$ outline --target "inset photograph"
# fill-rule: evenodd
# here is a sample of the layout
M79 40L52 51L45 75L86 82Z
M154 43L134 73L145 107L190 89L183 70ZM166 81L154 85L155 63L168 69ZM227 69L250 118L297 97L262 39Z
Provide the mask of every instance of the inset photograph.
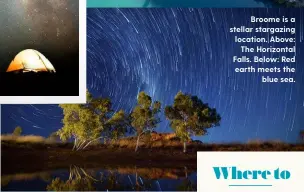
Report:
M17 99L11 99L15 96L27 98L21 102L26 104L30 96L79 96L80 92L80 67L85 68L85 63L80 66L80 57L79 44L80 40L79 25L79 1L71 0L1 0L0 5L0 23L1 23L0 36L0 103L14 103ZM48 103L51 99L41 102L35 98L38 103ZM61 103L58 99L56 103ZM85 94L85 88L82 92Z

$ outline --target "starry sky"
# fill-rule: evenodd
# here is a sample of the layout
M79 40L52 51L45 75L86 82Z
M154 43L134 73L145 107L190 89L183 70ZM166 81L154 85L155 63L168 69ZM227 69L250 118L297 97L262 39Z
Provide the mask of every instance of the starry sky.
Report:
M6 70L7 67L16 54L25 49L30 48L38 50L48 58L52 58L54 53L59 54L59 50L66 53L71 53L78 52L79 37L78 20L78 1L70 0L0 0L0 22L1 26L0 31L0 59L1 57L0 66L0 71Z
M222 117L221 126L212 129L208 136L194 137L205 142L230 142L235 141L246 142L251 139L274 140L278 139L289 142L297 142L299 130L304 129L304 86L303 45L303 10L297 9L291 11L283 9L184 9L88 9L87 28L87 72L87 88L96 96L110 97L116 110L123 108L129 112L136 102L137 92L146 91L155 100L159 100L164 105L172 104L175 95L179 90L199 96L203 101L216 108ZM296 68L296 73L271 73L267 74L255 73L234 73L235 67L253 65L242 63L232 63L233 55L242 56L240 45L234 42L234 36L244 37L259 36L267 37L267 33L229 33L229 28L243 26L252 27L283 27L297 27L296 35L285 33L275 34L281 37L295 37L297 41L297 62L289 65ZM25 134L38 134L46 136L61 127L62 112L57 105L2 105L2 132L12 132L15 126L19 125L23 127ZM252 15L262 17L296 17L296 23L276 23L269 24L249 23ZM293 77L296 83L261 83L262 74L278 77ZM170 132L169 122L161 115L162 122L156 129L160 132ZM283 67L283 63L270 64L266 63L254 64L263 67ZM258 54L253 55L275 57L277 53L270 53ZM281 44L271 44L271 46L283 47L288 45L282 42ZM246 46L256 46L256 44L247 42ZM266 42L263 46L269 46Z

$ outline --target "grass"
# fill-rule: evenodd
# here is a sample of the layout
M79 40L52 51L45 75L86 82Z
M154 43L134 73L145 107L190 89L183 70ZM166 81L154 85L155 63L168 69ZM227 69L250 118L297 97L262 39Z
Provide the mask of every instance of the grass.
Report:
M250 140L246 143L232 143L222 144L214 143L216 144L193 142L188 142L187 145L188 150L195 151L200 151L198 150L207 151L304 151L304 144L293 144L285 143L279 140L264 141L260 140ZM175 149L182 149L183 143L177 139L152 141L144 137L139 144L140 148L159 148L166 149L164 148ZM118 148L135 148L136 142L134 137L129 137L131 138L126 138L111 142L106 145L107 147ZM94 148L92 145L90 148Z
M109 165L132 166L130 165L163 167L178 166L196 167L197 151L304 151L304 144L290 144L279 141L270 141L252 140L245 143L209 144L205 143L193 142L188 143L186 154L182 152L183 145L182 142L176 139L170 140L164 140L152 141L147 137L143 137L140 142L140 147L138 152L134 151L136 143L135 137L124 138L117 141L112 141L104 144L100 143L95 144L88 147L84 150L78 151L72 151L73 143L67 143L51 142L47 139L39 136L29 135L31 136L10 136L6 135L1 137L1 141L2 163L7 166L2 167L2 172L7 174L17 172L43 171L47 169L59 169L69 167L70 164L92 166ZM19 162L22 158L22 163Z
M45 138L41 136L31 135L20 136L10 135L1 135L1 141L6 141L20 143L42 143L47 141L46 138Z
M279 140L266 141L258 140L250 140L246 143L241 143L213 144L193 142L188 142L187 147L189 151L243 151L304 151L304 143L300 144L293 144L285 143ZM1 142L4 147L13 148L21 148L25 147L36 148L45 148L43 147L52 148L72 148L72 143L59 143L53 140L48 139L41 136L31 135L20 136L8 135L1 135ZM181 141L175 138L170 140L160 140L154 141L150 140L150 137L142 137L139 143L139 147L143 149L147 148L152 149L173 149L182 150L183 144ZM105 149L135 149L136 145L136 137L127 137L115 141L111 141L106 143L95 143L86 148L86 150Z

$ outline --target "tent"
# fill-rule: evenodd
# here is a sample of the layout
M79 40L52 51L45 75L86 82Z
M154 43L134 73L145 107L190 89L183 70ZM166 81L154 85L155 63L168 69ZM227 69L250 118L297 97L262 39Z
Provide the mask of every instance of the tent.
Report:
M29 71L36 72L43 72L41 71L50 72L56 72L55 69L48 59L38 51L31 49L26 49L17 54L13 60L10 64L6 72L20 71L25 72L31 72Z

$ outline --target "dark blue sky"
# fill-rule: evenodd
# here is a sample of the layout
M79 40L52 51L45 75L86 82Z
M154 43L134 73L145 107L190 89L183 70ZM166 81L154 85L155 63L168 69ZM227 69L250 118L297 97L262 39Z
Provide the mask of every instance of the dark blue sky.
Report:
M199 96L205 102L216 108L222 117L221 126L211 130L209 135L195 138L208 142L248 141L250 139L279 139L284 141L293 142L297 141L299 130L304 129L304 89L303 18L303 10L297 9L290 11L290 9L89 9L87 22L88 64L88 89L96 96L110 97L116 109L122 108L129 111L136 102L136 97L139 91L146 91L156 100L160 100L163 105L172 104L175 95L179 90ZM242 34L229 33L229 28L234 26L263 27L283 27L284 23L274 24L250 24L250 15L261 17L296 17L297 23L286 23L285 27L296 27L297 31L295 35L279 33L275 34L281 37L297 37L297 62L289 65L296 68L297 72L293 74L283 73L270 74L252 73L235 73L233 69L237 66L284 67L283 63L270 64L264 63L249 64L232 62L232 57L246 55L250 57L254 54L240 54L240 44L234 43L234 36L244 37L257 36L269 37L266 33ZM2 105L2 132L12 132L15 126L19 125L23 127L25 134L36 134L47 135L61 127L62 111L55 105ZM260 78L264 75L280 77L293 77L296 83L262 83ZM162 122L156 129L161 132L167 132L171 131L167 121L162 117ZM264 43L263 46L285 47L293 44L270 44ZM284 54L255 54L259 56L278 57ZM253 48L259 44L246 43Z

